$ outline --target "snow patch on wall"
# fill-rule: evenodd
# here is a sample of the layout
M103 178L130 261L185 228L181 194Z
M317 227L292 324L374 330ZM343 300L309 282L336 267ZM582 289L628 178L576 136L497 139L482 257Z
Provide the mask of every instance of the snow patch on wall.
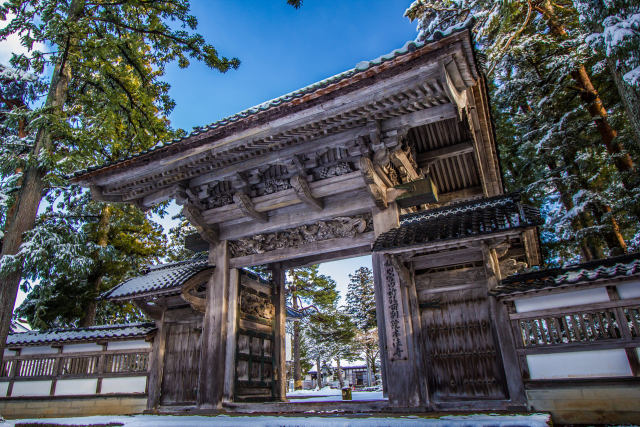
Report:
M122 393L145 393L146 387L146 377L142 376L143 377L114 378L106 378L102 380L101 394Z
M613 349L609 350L585 351L548 354L526 355L531 379L550 379L573 378L608 377L633 376L624 349Z
M605 288L594 288L570 292L532 297L520 299L515 301L516 310L518 313L542 310L551 308L566 307L592 303L603 302L609 301L609 297Z

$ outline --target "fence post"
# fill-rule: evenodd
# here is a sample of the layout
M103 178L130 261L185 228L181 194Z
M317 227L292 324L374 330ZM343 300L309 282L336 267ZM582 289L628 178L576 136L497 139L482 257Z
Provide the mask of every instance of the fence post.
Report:
M628 340L632 340L632 335L623 307L617 307L615 310L615 316L617 320L617 324L621 333L623 339ZM640 375L640 362L635 345L625 346L625 350L632 373L632 375L636 377ZM611 301L618 301L620 298L616 286L607 286L606 288L609 297Z
M104 375L106 362L106 356L105 352L107 351L107 342L100 343L102 346L102 351L98 359L97 372L98 375L96 389L96 394L101 394L102 383Z
M58 379L61 374L61 370L63 365L62 361L63 355L62 356L63 350L63 345L59 345L57 351L58 349L58 357L56 357L53 368L52 373L53 378L52 379L50 391L50 396L54 396Z
M7 392L7 397L10 397L12 395L12 391L15 379L15 378L19 372L20 366L20 360L18 359L14 359L14 363L12 363L11 367L11 371L9 374L9 382ZM21 349L17 349L16 351L15 349L16 355L16 356L20 356L21 352Z

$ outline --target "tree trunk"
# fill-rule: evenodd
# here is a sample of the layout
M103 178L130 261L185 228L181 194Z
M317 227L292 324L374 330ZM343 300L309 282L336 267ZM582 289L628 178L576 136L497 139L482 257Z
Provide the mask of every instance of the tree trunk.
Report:
M293 327L293 352L294 366L293 368L294 390L301 390L303 386L301 371L300 348L300 340L301 338L299 321L295 321ZM296 277L293 269L292 268L291 273L293 280L293 284L290 289L292 301L292 306L294 310L298 309L296 282Z
M23 238L23 233L33 228L45 185L43 181L46 171L38 167L30 166L24 172L22 186L15 200L16 207L11 218L7 218L7 225L3 241L1 256L14 256L18 254ZM70 36L65 46L58 46L58 50L62 53L54 68L45 106L56 112L60 113L67 99L69 84L71 77L71 69L67 60L67 56L75 43ZM0 362L3 355L17 293L21 277L21 269L2 278L0 297ZM37 158L43 151L52 149L52 137L48 128L40 128L36 134L32 157ZM73 0L69 8L68 21L75 21L83 12L85 0Z
M633 161L628 153L621 154L623 148L620 143L616 140L617 132L610 124L608 120L608 114L598 93L593 85L584 65L580 65L571 75L580 90L580 96L587 110L594 121L597 129L600 134L602 143L610 154L616 155L615 162L616 168L621 172L627 172L634 169ZM542 5L536 8L545 18L552 33L563 39L569 36L561 22L557 18L553 9L551 2L547 0ZM623 183L627 189L630 184L627 180L623 178Z
M547 164L553 178L556 189L560 195L560 200L567 212L571 211L574 207L574 203L567 187L563 182L563 179L557 171L557 165L554 160L548 159ZM593 259L600 258L599 254L603 254L602 248L589 238L580 238L579 243L583 261L589 261ZM571 221L571 225L575 232L585 228L587 223L593 221L588 218L588 214L583 212L575 216Z
M629 121L634 131L635 140L638 145L640 145L640 90L637 88L630 85L623 80L624 73L630 70L620 70L616 64L618 62L614 58L608 57L607 62L610 71L617 88L625 109Z
M321 369L321 361L318 357L318 359L316 359L317 369L317 388L319 389L323 388L323 381Z
M102 263L98 261L97 273L92 281L92 287L91 291L92 298L85 308L83 317L79 320L79 327L87 327L95 325L97 306L97 300L104 275L102 272ZM111 205L105 204L101 212L97 230L97 245L104 249L108 243L108 234L110 229Z
M338 376L338 380L340 385L340 389L344 388L344 381L341 368L340 361L340 357L336 357L337 368Z
M607 230L603 232L603 236L607 245L610 250L611 255L615 256L625 254L627 251L627 245L622 235L617 221L613 215L611 207L607 205L602 205L594 208L594 213L598 218L601 225L604 221L602 217L606 214L609 214L609 221L611 225L611 230Z

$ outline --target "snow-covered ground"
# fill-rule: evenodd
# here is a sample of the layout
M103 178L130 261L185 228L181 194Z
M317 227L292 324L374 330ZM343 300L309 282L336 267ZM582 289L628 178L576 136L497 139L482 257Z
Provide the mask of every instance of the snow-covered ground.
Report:
M342 399L340 389L333 389L326 387L319 390L300 390L287 393L288 402L320 402L341 401ZM386 399L383 395L383 391L365 392L354 391L352 394L352 400L357 401L361 401L382 400Z
M462 416L446 416L438 418L428 418L416 416L381 417L363 416L359 417L329 416L320 417L316 416L232 416L222 415L209 417L205 416L157 416L147 415L125 416L103 416L47 419L19 420L7 421L3 426L12 427L19 423L39 423L51 425L85 426L100 425L131 427L191 427L222 426L226 427L237 426L266 427L298 427L307 426L311 427L338 426L342 427L379 426L391 427L420 426L456 427L485 426L514 426L547 427L549 420L549 416L545 414L517 415L497 415L478 414Z

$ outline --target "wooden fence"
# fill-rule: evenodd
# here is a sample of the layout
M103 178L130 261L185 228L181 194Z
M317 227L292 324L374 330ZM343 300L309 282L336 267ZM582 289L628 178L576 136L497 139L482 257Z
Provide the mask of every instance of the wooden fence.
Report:
M5 356L0 371L0 382L8 382L7 397L11 397L14 383L24 381L51 381L50 396L55 395L56 384L58 380L81 379L97 379L95 394L101 394L102 379L107 378L134 377L148 376L150 349L134 349L130 350L121 350L90 352L25 355Z
M524 379L529 378L526 356L530 355L616 349L625 349L633 376L638 376L640 372L637 349L640 345L640 297L631 299L614 299L610 301L565 307L553 308L517 313L513 302L506 302L515 339Z

